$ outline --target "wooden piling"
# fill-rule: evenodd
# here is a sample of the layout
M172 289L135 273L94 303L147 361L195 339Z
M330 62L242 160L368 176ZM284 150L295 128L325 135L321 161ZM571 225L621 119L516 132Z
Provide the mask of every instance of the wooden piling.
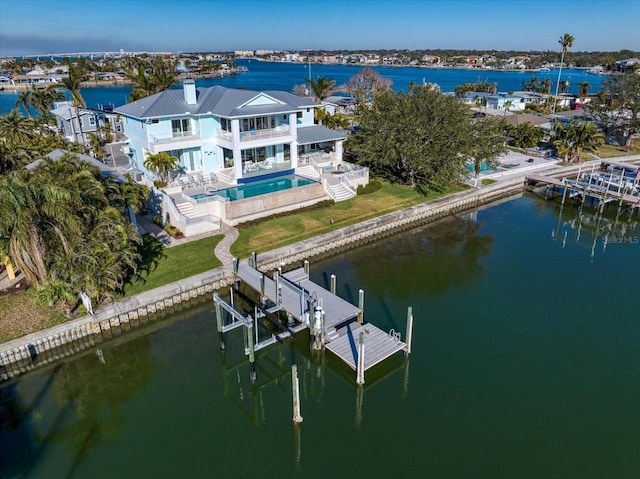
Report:
M336 293L336 278L335 274L331 274L330 279L330 289L331 293L335 295Z
M357 322L361 324L363 323L364 302L364 290L360 289L359 292L359 300L358 307L362 310L358 313L357 318Z
M310 270L309 266L309 262L308 260L304 260L304 271L306 275L309 275L309 270Z
M293 364L291 368L292 370L292 383L293 405L293 421L296 425L300 423L304 420L300 413L300 405L299 384L299 380L297 370L297 365Z

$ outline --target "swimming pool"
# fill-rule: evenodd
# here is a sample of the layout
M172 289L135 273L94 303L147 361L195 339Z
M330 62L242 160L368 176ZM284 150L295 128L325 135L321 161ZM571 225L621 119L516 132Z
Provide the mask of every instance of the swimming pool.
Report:
M217 190L206 193L193 195L192 198L197 202L205 202L216 196L227 198L231 201L253 197L311 184L317 183L317 181L291 174L265 180L252 182L247 184L239 185L235 187Z

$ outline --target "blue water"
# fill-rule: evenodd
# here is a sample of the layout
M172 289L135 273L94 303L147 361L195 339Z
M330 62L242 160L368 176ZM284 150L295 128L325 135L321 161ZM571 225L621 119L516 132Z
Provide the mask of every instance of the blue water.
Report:
M311 64L311 74L309 74L309 65L300 63L261 62L256 60L237 60L237 66L246 66L249 71L238 75L221 78L201 79L195 81L198 87L220 85L232 88L243 88L253 90L275 90L292 91L295 85L304 84L306 79L321 76L335 79L338 86L347 83L350 78L360 70L363 66ZM505 92L522 90L522 82L529 82L532 76L536 76L540 81L550 78L555 86L558 74L557 70L545 72L495 71L434 68L400 67L373 67L380 75L392 81L392 88L397 91L407 91L411 83L420 84L427 82L437 83L443 92L452 92L456 85L484 81L497 84L498 91ZM95 108L110 104L117 106L127 103L132 87L119 85L88 88L80 89L88 107ZM591 75L582 70L570 69L562 69L562 79L570 82L569 92L575 94L579 91L579 83L587 81L591 84L590 92L594 93L600 90L602 82L606 77ZM14 106L18 96L17 92L0 92L0 111L10 111Z
M222 189L206 194L198 194L192 197L198 202L204 202L215 196L219 196L227 198L231 201L248 198L271 193L302 186L313 184L315 181L292 174L261 181L257 181L231 188Z

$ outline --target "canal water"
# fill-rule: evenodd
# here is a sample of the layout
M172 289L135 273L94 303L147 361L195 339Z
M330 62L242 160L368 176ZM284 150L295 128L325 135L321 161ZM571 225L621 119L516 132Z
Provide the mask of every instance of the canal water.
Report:
M366 372L364 389L355 386L355 373L327 352L310 355L307 335L258 353L257 383L250 385L248 364L243 361L241 331L229 332L224 356L219 350L212 304L209 299L78 357L0 385L0 477L5 478L152 478L177 477L254 478L288 477L581 478L640 478L640 320L638 294L640 263L640 219L609 213L599 220L589 208L579 215L577 209L526 196L407 231L311 264L312 279L324 285L336 273L339 294L356 303L360 287L365 290L365 319L384 329L404 332L407 306L413 306L414 326L413 353L406 362L401 354ZM302 426L292 424L290 366L296 363L300 375Z

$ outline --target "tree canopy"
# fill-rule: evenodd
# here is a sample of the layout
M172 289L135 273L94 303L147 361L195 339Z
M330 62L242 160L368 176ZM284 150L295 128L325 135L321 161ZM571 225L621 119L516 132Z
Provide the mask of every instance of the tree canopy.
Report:
M625 73L620 75L609 77L602 83L602 88L593 100L587 106L589 111L608 131L621 130L625 133L625 144L629 144L632 136L640 132L640 75L633 73Z
M99 169L69 154L55 160L45 160L32 170L19 169L0 176L0 230L8 248L11 259L24 275L28 283L38 286L52 302L75 296L81 291L87 294L96 305L112 297L114 293L121 289L126 278L136 270L137 245L142 241L134 226L124 216L126 201L136 207L140 204L140 198L149 195L147 186L126 183L119 190L108 186L112 179L103 178Z
M456 99L425 86L413 86L408 93L387 91L375 97L370 108L363 110L359 120L359 128L347 141L347 148L358 162L371 168L373 172L393 181L414 187L421 191L440 190L459 181L462 177L470 173L464 164L475 163L477 159L490 161L502 151L504 141L501 135L498 120L486 119L479 121L472 119L469 109Z

